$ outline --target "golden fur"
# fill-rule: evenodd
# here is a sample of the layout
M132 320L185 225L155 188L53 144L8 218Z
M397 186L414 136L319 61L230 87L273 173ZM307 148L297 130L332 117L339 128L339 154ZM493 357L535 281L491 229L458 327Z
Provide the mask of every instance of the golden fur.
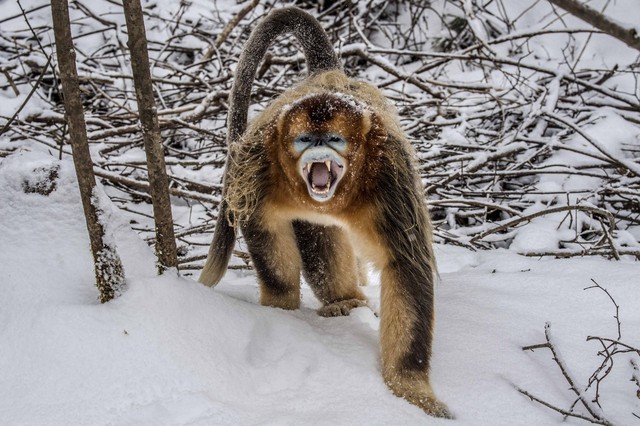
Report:
M256 176L264 176L260 168L265 166L262 157L266 152L261 148L266 145L272 166L269 172L271 176L282 176L281 171L276 169L282 164L290 166L289 162L280 163L281 156L286 155L287 150L280 150L280 144L270 142L279 139L278 130L294 134L297 127L302 128L306 123L293 122L292 129L283 129L283 123L274 122L273 117L279 117L285 109L306 96L321 93L337 93L351 97L366 107L379 112L376 116L380 122L377 127L386 133L395 134L399 140L404 140L395 111L377 89L367 83L350 79L341 70L333 70L313 76L301 84L285 92L263 111L249 126L243 137L235 144L230 147L230 159L228 175L228 191L226 199L230 208L232 222L236 224L251 215L259 200L264 197L268 182L256 182ZM291 204L293 209L307 201L306 190L298 178L284 182L275 181L281 186L292 184L296 190L296 199L292 202L283 199L283 204ZM363 163L368 162L369 175L375 174L375 157L377 146L367 147L368 157L365 162L364 155L357 156L349 169L353 170L364 167ZM352 125L343 117L335 123L338 128L348 134L352 132ZM276 194L284 194L277 188L272 188ZM290 170L285 176L294 176L294 172ZM350 177L352 181L357 178L353 172ZM363 111L364 118L371 112ZM382 134L379 140L384 139L388 135ZM343 182L342 187L347 186L347 182ZM326 206L317 206L319 210ZM406 149L411 149L407 144ZM285 188L285 193L290 192Z
M242 231L252 258L261 291L261 304L287 309L299 308L301 273L323 305L317 312L324 316L347 315L351 309L365 305L366 300L358 285L367 282L363 265L367 261L381 272L380 348L384 381L394 393L434 416L451 417L446 405L437 400L430 383L429 374L434 317L434 283L435 265L431 240L431 226L422 189L414 163L415 155L400 126L396 111L378 89L369 84L349 78L340 69L339 62L323 30L313 18L296 8L285 8L271 13L251 35L239 64L229 114L229 150L225 180L225 192L213 241L200 281L214 286L223 275L233 248L236 228ZM294 33L304 48L311 76L277 98L245 129L250 90L258 63L276 35L289 31ZM326 160L329 183L319 183L328 196L318 198L310 169L303 173L301 165L320 166ZM315 135L318 148L299 144L303 135ZM329 137L338 134L338 146L328 146Z
M416 332L409 324L421 324L422 333L432 336L433 308L408 299L407 290L397 284L408 278L400 272L406 267L428 275L424 277L426 288L416 290L430 301L433 297L433 276L435 269L431 247L431 227L417 177L412 172L413 151L402 132L395 111L377 89L368 84L348 78L342 71L335 70L318 74L281 95L252 123L238 143L231 146L227 198L233 222L242 227L244 221L257 220L273 233L271 258L273 273L282 283L274 295L269 284L275 276L259 277L263 304L293 310L299 306L299 278L301 259L296 253L296 240L290 223L300 219L326 227L324 232L330 232L334 251L339 253L329 265L331 281L320 287L312 287L324 305L318 313L327 316L348 314L350 309L365 305L364 296L357 287L361 275L355 253L382 271L381 320L380 341L384 379L393 392L435 415L448 416L447 407L436 399L429 381L428 369L418 371L404 366L415 342ZM310 199L307 188L296 169L297 154L292 149L294 136L309 131L318 132L337 131L349 141L348 168L332 199L324 204ZM318 125L312 122L307 101L327 93L337 98L334 116ZM393 235L387 235L377 224L390 225L396 218L401 229L392 230ZM428 346L415 363L427 363L430 350ZM389 191L391 195L381 198L376 195L380 191ZM388 188L380 188L381 175Z

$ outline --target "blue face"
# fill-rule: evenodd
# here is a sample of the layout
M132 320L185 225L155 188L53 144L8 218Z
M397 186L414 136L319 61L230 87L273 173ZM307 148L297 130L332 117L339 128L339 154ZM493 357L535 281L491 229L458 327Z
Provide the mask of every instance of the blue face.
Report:
M330 148L338 152L343 153L347 151L347 143L345 139L336 133L305 133L298 136L294 139L293 146L294 150L298 153L301 153L310 148L323 147Z
M309 196L314 200L322 203L330 200L333 196L339 183L345 174L347 166L346 156L348 149L347 140L337 133L329 132L301 133L293 139L293 150L300 156L297 162L300 175L306 184Z

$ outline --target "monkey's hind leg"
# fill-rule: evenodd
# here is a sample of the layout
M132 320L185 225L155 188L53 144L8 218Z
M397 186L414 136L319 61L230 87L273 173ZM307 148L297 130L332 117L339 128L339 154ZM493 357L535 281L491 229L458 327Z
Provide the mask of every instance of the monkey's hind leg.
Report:
M291 310L300 308L300 282L301 260L290 221L263 223L258 220L253 219L245 223L242 230L254 265L260 286L260 301L262 305Z
M366 298L358 287L359 273L358 263L350 242L345 232L337 226L327 226L317 225L304 221L295 221L293 225L303 266L303 276L323 305L318 311L319 315L326 317L348 315L353 308L366 306Z

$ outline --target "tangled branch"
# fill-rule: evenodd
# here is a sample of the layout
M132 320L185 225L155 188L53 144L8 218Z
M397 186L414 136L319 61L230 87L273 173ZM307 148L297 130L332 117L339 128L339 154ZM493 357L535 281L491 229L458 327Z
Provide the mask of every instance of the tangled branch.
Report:
M624 92L617 83L637 72L637 62L597 68L584 61L582 53L590 41L605 36L595 28L566 26L547 2L535 2L530 9L547 8L541 23L520 28L521 16L509 15L505 3L453 0L442 3L377 0L354 2L338 0L321 10L300 2L320 19L341 55L350 74L366 79L380 87L397 106L402 123L415 146L426 197L430 198L436 241L478 249L509 247L524 255L561 257L595 255L611 257L640 256L640 244L634 236L640 224L640 100L636 93ZM225 147L227 100L234 67L252 25L274 7L270 2L248 2L238 5L219 5L203 14L196 3L182 2L171 11L150 5L144 9L153 84L174 209L188 209L175 223L183 259L202 258L211 229L202 226L215 218L226 151ZM149 219L147 170L142 157L138 118L121 7L106 0L95 3L72 2L72 21L78 53L79 75L96 173L112 191L108 191L148 241L153 241L153 226ZM59 79L47 62L53 55L49 24L40 6L3 19L0 34L0 94L20 98L24 107L0 118L1 135L13 145L0 145L0 159L26 143L38 143L59 157L68 152L69 138L64 121ZM252 101L258 110L299 79L305 65L295 41L287 37L277 43L259 71ZM558 237L539 246L529 244L527 230L532 227L542 227ZM627 137L617 140L603 139L602 127L625 126ZM193 260L189 266L198 269L202 262ZM548 46L558 46L557 51L544 53Z

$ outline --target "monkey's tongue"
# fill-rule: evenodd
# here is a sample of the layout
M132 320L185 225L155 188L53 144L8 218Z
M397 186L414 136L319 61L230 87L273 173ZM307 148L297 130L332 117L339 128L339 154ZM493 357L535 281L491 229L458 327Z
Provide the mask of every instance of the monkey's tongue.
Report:
M328 186L330 178L330 174L326 164L316 162L311 165L310 180L312 184L316 187L321 188Z

